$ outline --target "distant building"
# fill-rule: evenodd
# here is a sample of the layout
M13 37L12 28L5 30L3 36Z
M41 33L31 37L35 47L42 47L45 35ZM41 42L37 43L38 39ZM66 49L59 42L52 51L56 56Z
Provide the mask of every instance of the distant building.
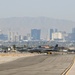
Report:
M0 40L3 40L4 41L8 39L8 36L4 34L0 34Z
M29 32L27 35L27 40L31 40L31 34Z
M31 32L31 39L34 40L40 40L41 30L39 29L32 29Z
M8 41L13 42L18 42L19 41L19 37L18 33L13 32L9 32L8 37Z
M20 34L19 36L19 41L22 41L23 39L23 38Z
M75 28L73 28L72 31L72 33L75 33Z
M75 41L75 28L72 29L71 37L71 41Z
M66 32L55 32L53 33L52 34L52 40L57 41L65 41L67 35Z
M14 41L17 42L19 42L19 36L18 32L17 32L14 37Z
M23 36L23 40L28 40L27 36Z
M55 29L55 32L58 32L58 29Z
M14 40L15 36L14 32L9 32L8 37L8 41L14 42L15 40L15 38Z
M8 37L8 41L11 41L11 32L9 30Z
M61 32L55 32L53 33L52 34L52 40L64 39L63 38L63 36Z
M55 31L52 29L50 29L50 40L52 40L52 33Z
M11 30L8 34L8 41L13 42L14 40L14 32L11 32Z

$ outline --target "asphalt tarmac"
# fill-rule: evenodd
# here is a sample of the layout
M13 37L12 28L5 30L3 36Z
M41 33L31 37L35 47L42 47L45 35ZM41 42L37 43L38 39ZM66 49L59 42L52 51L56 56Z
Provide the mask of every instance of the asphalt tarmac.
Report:
M25 57L24 59L24 57L11 62L0 64L0 75L61 75L64 71L71 63L73 59L74 55L69 55L65 54L63 55L41 55L29 57Z

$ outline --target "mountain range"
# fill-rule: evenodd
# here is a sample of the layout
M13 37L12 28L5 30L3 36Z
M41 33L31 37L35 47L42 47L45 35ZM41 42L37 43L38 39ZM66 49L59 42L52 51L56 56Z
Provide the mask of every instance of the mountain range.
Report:
M70 32L73 30L71 29L75 27L75 22L67 20L57 19L46 17L11 17L9 18L0 18L0 29L5 33L7 33L9 31L18 32L19 34L26 35L26 34L31 32L29 31L32 29L41 29L42 36L46 36L48 33L50 29L59 29L57 30L62 31Z

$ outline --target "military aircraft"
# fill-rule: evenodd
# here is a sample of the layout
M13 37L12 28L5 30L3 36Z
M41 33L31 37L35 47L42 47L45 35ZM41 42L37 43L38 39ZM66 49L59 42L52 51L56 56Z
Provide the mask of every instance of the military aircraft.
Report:
M23 52L27 52L27 48L20 47L16 49L18 50L17 51L22 53Z
M42 48L39 48L38 47L34 48L28 49L28 52L32 53L36 52L37 53L41 53L42 52Z
M58 52L59 51L58 46L58 44L56 44L55 47L54 47L51 49L45 49L44 48L43 53L52 54L52 52Z
M51 48L43 48L39 47L33 48L28 50L28 52L32 53L36 52L37 53L43 53L52 54L52 52L57 52L58 50L58 44L56 44L54 48L50 49Z

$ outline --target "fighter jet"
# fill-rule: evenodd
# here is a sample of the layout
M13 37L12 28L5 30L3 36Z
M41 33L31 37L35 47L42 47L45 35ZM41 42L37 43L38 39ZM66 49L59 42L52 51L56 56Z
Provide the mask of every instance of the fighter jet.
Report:
M28 50L28 52L32 53L36 52L37 53L47 53L48 55L48 53L52 54L52 52L57 52L58 50L58 44L56 44L54 48L51 49L47 48L40 48L42 47L38 48L40 47L33 48Z
M43 53L52 54L52 52L58 52L59 51L58 46L58 44L56 44L54 48L50 49L45 49L42 51Z
M42 48L39 48L37 47L35 48L28 49L28 52L32 53L36 52L37 53L41 53L42 51L41 52Z

